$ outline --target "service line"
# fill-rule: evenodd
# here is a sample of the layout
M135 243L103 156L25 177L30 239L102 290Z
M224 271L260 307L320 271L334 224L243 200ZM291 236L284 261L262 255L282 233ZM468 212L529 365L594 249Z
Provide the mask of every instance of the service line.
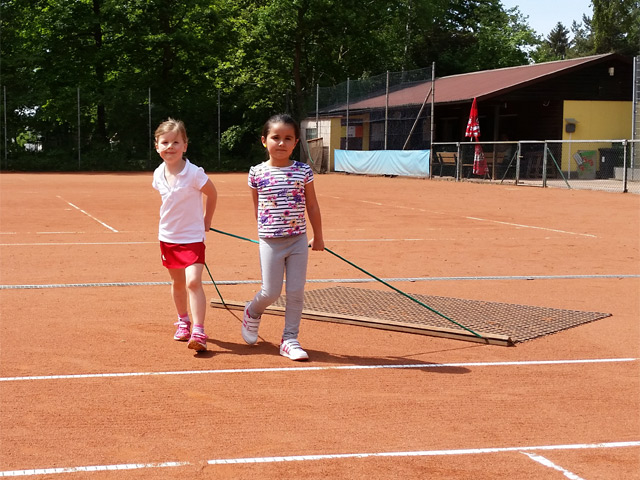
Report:
M101 221L84 210L80 208L72 203L64 199L60 196L56 196L66 203L89 217L102 225L108 229L115 233L119 233L117 232L119 231L112 227Z
M520 224L501 221L495 220L486 219L475 217L471 217L467 216L466 219L474 220L478 221L489 222L510 226L514 226L518 228L526 228L535 229L553 232L558 233L588 237L593 238L597 238L596 235L581 233L567 231L536 226Z
M623 442L614 442L583 444L495 447L443 450L428 450L406 451L347 453L321 454L240 458L212 459L204 461L210 465L240 465L244 464L317 461L323 460L328 461L335 460L392 457L423 457L490 454L517 452L523 453L533 451L551 451L562 450L624 448L640 446L640 441L627 441ZM71 473L145 469L152 468L165 468L197 465L201 462L177 461L170 462L119 464L31 469L0 471L0 477L22 477ZM568 477L577 480L578 476Z
M470 220L490 222L520 228L527 228L553 232L558 233L572 235L583 236L591 238L597 238L597 235L573 232L530 225L520 224L514 223L468 216L462 216L459 218L464 218ZM414 207L389 205L378 202L363 200L359 200L359 202L380 206L391 207L395 209L404 209L430 213L440 215L451 215L444 212L428 211L424 209ZM345 200L341 197L331 196L329 197L340 200Z

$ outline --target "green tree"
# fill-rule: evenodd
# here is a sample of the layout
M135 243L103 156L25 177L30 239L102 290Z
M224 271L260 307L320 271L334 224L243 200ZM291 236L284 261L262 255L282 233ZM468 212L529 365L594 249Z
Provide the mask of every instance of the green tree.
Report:
M436 63L439 76L444 75L511 66L523 64L528 62L527 46L539 43L535 32L527 25L517 7L505 11L498 0L477 1L473 0L455 0L445 3L437 14L434 27L426 46L425 55Z
M570 51L571 43L568 36L568 31L561 22L558 22L548 35L546 39L541 42L532 54L532 57L536 63L559 60L561 60L571 56Z
M637 55L640 51L640 38L638 34L640 19L640 2L636 0L592 0L593 10L592 28L595 53L604 53L615 52L627 55Z
M299 118L306 117L302 100L315 94L315 85L332 86L350 79L371 79L374 84L385 71L407 71L437 64L438 76L527 63L529 47L539 41L516 8L505 11L498 0L4 0L0 21L2 86L7 89L7 124L10 138L37 138L45 147L39 156L53 160L58 168L73 168L79 133L86 168L137 168L157 159L149 148L149 130L169 115L186 121L191 140L189 151L202 164L216 157L218 127L222 132L224 152L238 159L251 158L260 150L257 139L260 125L275 111L289 111ZM221 126L217 120L218 93L221 99ZM9 142L16 156L21 153L18 144Z
M576 58L591 55L595 52L591 23L591 18L583 14L582 22L580 23L573 21L571 29L573 37L568 54L569 58Z
M568 36L569 32L560 21L558 22L548 35L546 41L552 53L559 59L564 59L567 55L570 44L569 38Z

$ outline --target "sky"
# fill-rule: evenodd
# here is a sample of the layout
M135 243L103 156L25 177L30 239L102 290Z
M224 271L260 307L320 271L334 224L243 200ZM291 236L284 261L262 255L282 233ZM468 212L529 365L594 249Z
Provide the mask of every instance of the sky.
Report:
M558 22L561 22L569 32L571 37L571 26L574 20L581 24L583 13L592 18L592 11L591 0L500 0L505 8L519 7L519 11L525 16L528 17L527 21L530 27L545 39Z

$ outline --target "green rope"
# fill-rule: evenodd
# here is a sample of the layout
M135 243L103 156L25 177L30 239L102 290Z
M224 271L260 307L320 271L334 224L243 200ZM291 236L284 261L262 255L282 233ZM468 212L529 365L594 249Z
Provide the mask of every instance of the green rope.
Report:
M226 307L227 307L226 303L225 303L223 298L219 290L215 281L214 280L208 267L205 262L205 267L219 296L223 305Z
M406 297L445 319L471 333L479 338L484 338L474 331L455 321L438 311L388 283L353 263L326 247L324 249L333 255L366 274L383 284ZM212 228L209 229L218 233L254 243L259 243L258 241L247 238L222 231Z
M259 242L255 240L248 238L236 235L226 232L212 228L210 228L210 230L218 233L233 237L239 239L247 241L258 244Z
M440 312L427 305L408 294L393 286L386 282L349 261L338 254L325 247L325 250L344 261L352 266L368 275L376 280L424 307L436 314L449 321L466 330L474 335L479 338L484 338L474 331L455 321L446 316Z

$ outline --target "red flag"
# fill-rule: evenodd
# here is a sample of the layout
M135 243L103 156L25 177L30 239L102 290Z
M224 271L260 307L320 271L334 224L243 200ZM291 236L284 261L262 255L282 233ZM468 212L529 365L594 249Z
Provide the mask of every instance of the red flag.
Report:
M474 97L467 126L465 134L465 137L469 137L474 138L477 142L480 135L480 128L478 118L478 114L476 98Z
M485 176L488 172L488 168L486 160L483 153L482 147L480 144L476 144L475 147L473 167L473 174Z
M475 97L474 97L466 130L465 137L469 137L473 139L477 142L479 141L480 133L480 128L478 118L477 102ZM472 174L485 176L488 172L488 169L481 145L477 144L475 148Z

